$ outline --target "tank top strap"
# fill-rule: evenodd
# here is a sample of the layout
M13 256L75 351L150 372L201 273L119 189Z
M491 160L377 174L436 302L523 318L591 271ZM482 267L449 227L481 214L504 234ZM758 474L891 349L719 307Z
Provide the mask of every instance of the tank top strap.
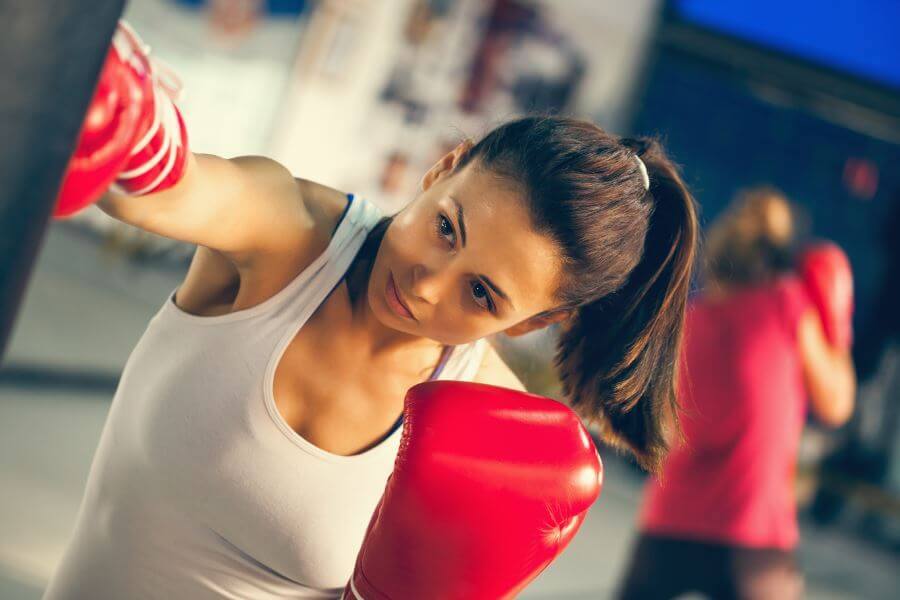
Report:
M367 234L385 215L378 206L365 198L351 193L347 195L348 203L344 216L338 226L338 228L346 221L359 227L364 228ZM335 231L335 238L337 235L337 231Z

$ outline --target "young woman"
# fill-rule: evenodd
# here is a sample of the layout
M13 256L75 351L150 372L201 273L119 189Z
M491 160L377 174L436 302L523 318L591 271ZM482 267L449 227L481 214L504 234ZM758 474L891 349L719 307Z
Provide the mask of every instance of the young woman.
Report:
M697 235L695 206L677 171L654 140L614 137L588 122L559 117L531 117L502 124L477 143L463 141L424 174L421 190L399 214L385 218L368 200L295 177L275 161L258 157L224 158L186 153L184 170L171 185L140 198L109 193L99 207L124 223L199 246L185 279L152 320L125 367L95 458L74 537L46 598L322 598L337 597L349 577L369 519L379 499L397 453L404 393L413 385L429 378L473 380L520 389L521 385L484 339L498 332L516 336L557 322L563 325L557 364L570 402L586 418L600 422L609 440L631 450L647 467L657 465L664 452L663 416L674 407L674 373ZM163 126L179 125L170 112Z
M799 598L803 586L792 555L799 535L793 491L795 462L807 408L827 425L838 426L852 414L855 380L846 334L830 341L822 324L830 319L811 302L809 284L793 273L794 217L787 199L773 188L756 188L742 194L709 230L704 292L692 300L687 316L679 402L684 440L668 454L659 475L648 483L640 520L641 532L619 597L630 599L668 599L696 591L712 598ZM849 312L843 311L838 329L848 327Z

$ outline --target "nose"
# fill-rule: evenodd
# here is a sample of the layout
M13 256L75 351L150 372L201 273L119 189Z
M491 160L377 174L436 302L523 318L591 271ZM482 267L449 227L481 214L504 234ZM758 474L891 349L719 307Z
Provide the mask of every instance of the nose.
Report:
M421 300L429 304L436 304L444 292L450 278L446 269L439 269L431 268L423 264L418 264L413 268L412 275L411 293Z

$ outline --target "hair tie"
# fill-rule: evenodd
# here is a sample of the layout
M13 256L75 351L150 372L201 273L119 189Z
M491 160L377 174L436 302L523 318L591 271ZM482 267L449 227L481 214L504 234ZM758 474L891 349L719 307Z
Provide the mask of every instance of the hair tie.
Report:
M649 174L645 164L639 156L635 153L635 157L642 180L645 191L648 191L650 186Z

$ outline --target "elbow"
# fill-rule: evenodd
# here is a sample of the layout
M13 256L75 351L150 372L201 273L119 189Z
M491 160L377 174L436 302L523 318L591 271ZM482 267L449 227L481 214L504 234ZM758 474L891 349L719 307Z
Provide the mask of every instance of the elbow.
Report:
M815 408L815 413L818 420L825 426L834 429L838 428L844 425L849 421L853 414L855 402L855 385L849 385L838 393L832 393L826 403L820 403Z
M857 389L857 382L854 368L848 352L828 355L826 360L819 360L817 369L808 370L807 384L811 399L812 412L822 424L830 428L839 428L849 421L853 414Z
M839 428L847 423L852 415L852 406L848 406L847 408L835 409L831 409L827 411L819 411L816 415L819 422L823 425L831 429L835 429Z

